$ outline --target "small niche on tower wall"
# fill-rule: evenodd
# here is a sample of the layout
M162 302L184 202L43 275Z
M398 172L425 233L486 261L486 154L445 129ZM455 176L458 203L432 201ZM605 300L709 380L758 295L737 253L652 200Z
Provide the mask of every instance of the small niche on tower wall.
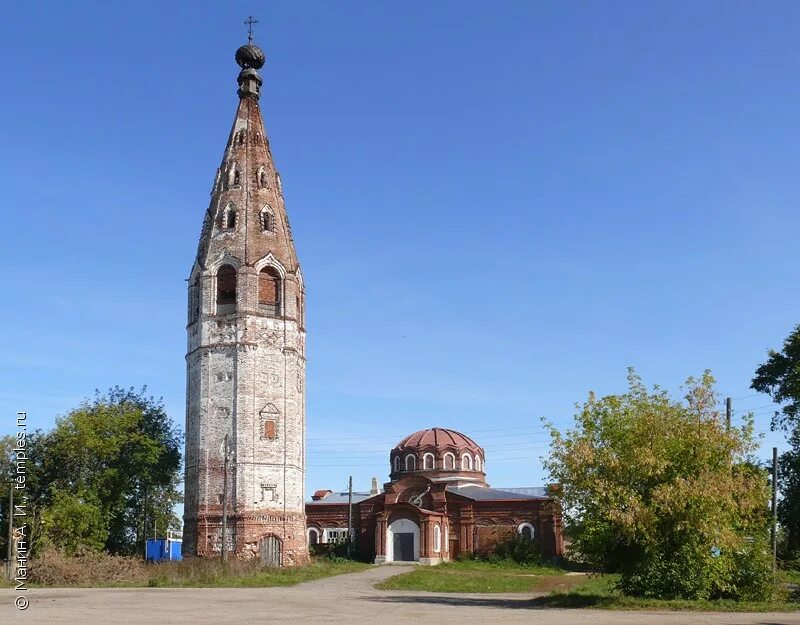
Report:
M271 403L267 403L260 412L261 428L260 436L261 440L267 440L272 441L277 439L278 431L278 424L279 412L276 406Z

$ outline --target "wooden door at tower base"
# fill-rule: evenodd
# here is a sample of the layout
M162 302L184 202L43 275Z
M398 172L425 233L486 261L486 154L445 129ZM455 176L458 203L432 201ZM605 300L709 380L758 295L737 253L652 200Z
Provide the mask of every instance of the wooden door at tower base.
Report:
M263 564L267 566L281 566L282 562L281 542L278 537L271 535L262 538L260 546L260 557Z

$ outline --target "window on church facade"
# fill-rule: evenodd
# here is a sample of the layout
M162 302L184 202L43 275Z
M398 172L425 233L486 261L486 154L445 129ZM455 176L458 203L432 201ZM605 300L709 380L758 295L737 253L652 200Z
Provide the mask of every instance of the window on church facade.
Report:
M345 542L347 538L348 533L348 529L336 528L325 528L326 542L329 543L338 543Z
M416 457L410 454L405 457L405 471L416 471Z
M461 464L461 470L467 470L471 471L473 468L473 463L472 456L466 453L462 455Z
M427 470L434 469L434 455L431 453L426 453L423 457L423 469Z
M400 471L400 458L399 456L395 456L393 463L393 469L395 473L399 473Z
M257 177L257 183L259 188L268 188L268 180L266 172L263 166L258 170Z
M454 454L448 452L444 455L443 462L443 466L445 470L455 470L455 458Z
M523 523L518 526L517 530L519 535L523 538L527 540L534 540L534 529L531 523Z
M216 280L217 284L216 295L216 314L229 314L236 311L236 271L234 267L226 264L221 266L217 272Z
M433 550L437 553L441 551L441 528L437 523L434 528L433 545Z
M280 314L281 298L281 280L278 272L273 266L265 266L259 273L258 285L259 289L259 305L262 311L269 315L276 316Z
M268 440L275 440L277 437L277 428L275 420L268 420L264 422L264 437Z

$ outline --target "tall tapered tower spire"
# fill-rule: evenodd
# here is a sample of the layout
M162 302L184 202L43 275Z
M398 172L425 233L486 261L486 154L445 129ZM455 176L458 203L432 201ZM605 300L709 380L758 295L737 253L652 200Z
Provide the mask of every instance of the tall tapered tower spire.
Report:
M259 106L259 97L263 82L258 72L266 62L263 51L251 42L237 49L239 103L223 157L216 175L189 283L185 505L184 552L190 555L220 555L225 453L229 456L227 540L229 553L260 558L270 564L295 564L308 560L304 510L305 442L305 363L304 286L286 212L280 178L272 157ZM230 445L223 449L226 434Z

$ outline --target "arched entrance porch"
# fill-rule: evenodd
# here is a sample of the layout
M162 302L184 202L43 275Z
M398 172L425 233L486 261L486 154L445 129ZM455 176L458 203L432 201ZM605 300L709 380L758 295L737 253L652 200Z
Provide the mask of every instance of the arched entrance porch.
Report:
M419 561L420 557L420 528L417 522L407 517L402 517L394 520L387 526L386 535L385 553L387 562L394 561Z

